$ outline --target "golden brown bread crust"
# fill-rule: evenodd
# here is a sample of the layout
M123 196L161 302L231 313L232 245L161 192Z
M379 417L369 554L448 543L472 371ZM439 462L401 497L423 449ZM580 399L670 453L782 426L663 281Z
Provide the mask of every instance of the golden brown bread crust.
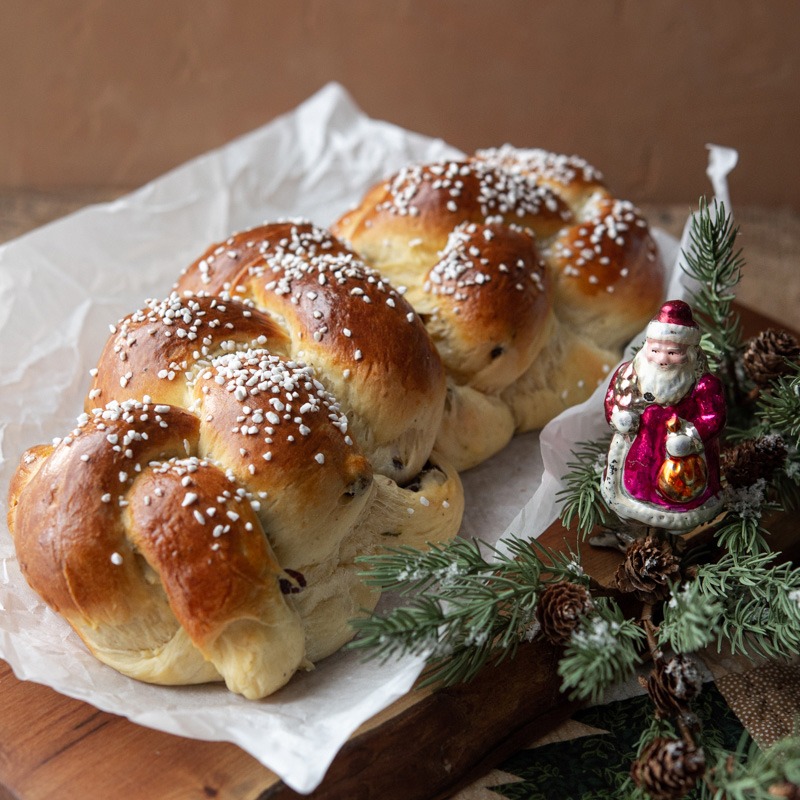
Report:
M114 409L104 416L83 417L79 426L53 448L38 448L25 454L21 460L37 467L27 472L27 481L13 484L11 505L15 507L12 531L22 571L49 605L62 614L79 614L89 619L100 617L101 622L120 609L107 602L118 591L124 596L136 597L137 576L131 558L118 570L110 569L112 553L128 550L119 510L140 470L151 460L187 455L183 441L196 446L199 426L195 417L179 410L163 408L160 412L150 411L157 426L147 425L146 440L136 428L142 423L126 414L117 420Z
M272 353L286 353L288 344L287 336L266 314L237 302L223 302L218 297L182 296L174 293L162 300L150 300L144 308L125 317L112 327L112 333L101 354L96 368L92 370L93 380L84 405L87 412L115 400L120 402L130 398L142 399L147 395L155 402L185 407L189 405L186 387L198 363L204 363L213 355L243 346L269 347Z
M332 232L353 246L370 265L374 266L396 285L416 286L422 276L436 261L450 234L459 224L497 222L527 227L545 241L574 218L566 204L553 192L528 180L523 176L479 161L462 160L407 167L368 191L362 202L332 225Z
M558 154L539 148L517 148L507 144L500 147L480 149L472 156L472 160L484 162L495 168L522 175L533 180L536 184L547 187L567 203L574 214L580 214L584 203L594 194L607 194L608 190L602 173L587 161L575 155Z
M429 271L419 296L418 307L448 370L457 384L468 384L480 391L492 391L504 388L521 375L545 344L552 312L552 294L548 270L539 257L533 236L528 230L497 224L463 223L451 233L438 261Z
M251 505L230 491L231 484L222 472L208 461L184 458L167 460L161 466L148 469L135 483L128 497L130 543L158 575L177 620L194 642L204 648L216 638L220 628L238 616L262 613L261 608L273 613L280 593L280 581L288 581L270 548Z
M210 245L205 252L182 272L174 288L180 292L188 290L195 294L203 293L216 296L224 292L235 293L238 277L252 265L260 263L269 255L274 255L288 252L307 259L320 255L357 255L329 232L303 220L268 223L235 233L224 241Z
M600 172L580 157L556 154L540 149L516 148L506 145L499 148L479 150L472 158L524 177L549 188L569 206L574 219L559 230L558 235L543 244L542 255L557 271L556 313L576 332L600 347L618 349L643 327L662 298L665 272L647 223L631 202L614 198L608 189Z
M479 151L466 160L407 167L370 189L359 204L334 223L332 230L396 285L407 286L406 297L421 314L449 372L448 400L436 448L453 458L457 469L467 469L495 452L509 440L508 412L517 431L540 427L561 410L588 397L609 364L618 361L621 346L645 325L663 297L665 272L647 225L631 204L613 198L598 171L580 158L507 146ZM488 225L499 242L513 239L524 293L510 291L509 254L481 246L479 235L464 243L464 231L483 232ZM494 422L481 428L479 418L485 414ZM582 371L568 361L580 357ZM502 228L516 234L499 234Z
M198 414L203 421L200 448L203 455L224 463L232 476L260 498L260 515L282 565L302 570L306 564L324 560L331 555L345 531L350 529L364 510L372 480L372 467L348 432L348 422L333 397L320 384L309 367L290 364L261 349L217 356L201 374L194 386Z
M663 289L663 270L654 241L643 218L631 203L602 196L593 196L584 206L581 221L563 230L543 254L558 272L555 305L560 318L576 331L604 346L613 349L622 347L643 325L642 320L660 300Z
M328 232L303 221L267 224L232 237L191 266L180 278L175 287L177 293L215 290L269 314L290 340L287 352L297 360L310 365L338 400L375 470L403 483L419 472L430 452L438 429L445 392L445 377L439 356L420 320L399 292Z
M303 625L296 611L285 601L282 585L293 580L278 565L246 493L240 493L219 467L198 458L199 422L195 416L175 407L128 402L83 416L75 430L52 448L41 448L22 459L35 466L11 489L15 513L11 525L21 569L30 584L50 606L63 615L99 658L136 677L161 683L187 683L223 678L231 688L253 698L279 688L303 662ZM245 651L243 661L260 662L259 674L248 678L237 664L226 663L225 651L233 645ZM240 645L242 627L248 628L249 645Z
M374 485L370 465L346 431L348 422L308 368L290 364L262 349L220 354L188 388L198 399L193 414L173 406L130 400L82 415L75 430L54 446L35 447L24 456L9 494L9 522L23 574L32 587L71 624L98 658L134 678L164 684L225 680L230 689L254 698L276 691L298 669L330 654L352 636L349 619L373 607L379 596L360 581L354 557L376 551L387 533L423 530L431 542L450 538L457 530L463 508L460 481L446 465L411 526L407 509L385 503L387 492L401 499L412 494L387 478Z

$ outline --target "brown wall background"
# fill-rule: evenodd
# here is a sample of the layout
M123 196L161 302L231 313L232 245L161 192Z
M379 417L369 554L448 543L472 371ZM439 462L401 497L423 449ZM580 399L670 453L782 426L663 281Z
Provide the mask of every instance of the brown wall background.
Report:
M448 141L465 150L507 142L581 154L600 167L617 193L640 202L678 202L692 206L709 188L704 176L707 141L736 147L741 158L731 182L734 203L800 209L800 41L800 4L794 0L648 0L273 0L0 0L0 188L56 189L106 186L133 187L290 109L332 79L342 83L366 113Z

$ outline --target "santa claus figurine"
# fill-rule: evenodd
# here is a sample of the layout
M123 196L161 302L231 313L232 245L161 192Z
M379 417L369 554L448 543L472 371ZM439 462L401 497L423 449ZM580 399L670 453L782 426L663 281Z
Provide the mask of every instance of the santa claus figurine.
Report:
M648 324L645 343L632 360L621 365L612 377L605 400L606 418L614 430L602 483L602 495L611 509L621 518L676 533L685 532L713 518L721 509L718 437L725 425L726 411L723 387L719 379L709 373L705 357L699 346L700 332L688 304L675 300L664 303L656 317Z

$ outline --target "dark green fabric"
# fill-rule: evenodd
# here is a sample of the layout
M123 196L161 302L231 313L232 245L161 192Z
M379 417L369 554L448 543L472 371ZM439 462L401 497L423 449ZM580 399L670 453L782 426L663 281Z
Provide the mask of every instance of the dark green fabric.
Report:
M620 800L626 793L619 794L618 788L627 777L635 754L637 744L651 717L652 705L647 695L632 698L586 709L574 715L573 719L586 725L608 731L608 734L586 736L571 741L552 744L519 752L500 765L499 769L519 777L523 781L489 787L509 800L600 800L613 798ZM743 728L714 684L706 684L693 705L693 709L702 722L704 739L717 747L735 750L740 740Z

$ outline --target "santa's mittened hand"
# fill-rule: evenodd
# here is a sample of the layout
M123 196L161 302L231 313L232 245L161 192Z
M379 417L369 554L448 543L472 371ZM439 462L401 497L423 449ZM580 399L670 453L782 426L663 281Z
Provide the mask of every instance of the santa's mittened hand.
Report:
M627 410L616 408L612 411L611 420L611 426L620 433L625 434L635 431L638 427L639 419L639 415Z
M666 443L667 452L669 456L677 458L684 457L698 450L700 443L698 439L686 433L678 433L668 435Z

